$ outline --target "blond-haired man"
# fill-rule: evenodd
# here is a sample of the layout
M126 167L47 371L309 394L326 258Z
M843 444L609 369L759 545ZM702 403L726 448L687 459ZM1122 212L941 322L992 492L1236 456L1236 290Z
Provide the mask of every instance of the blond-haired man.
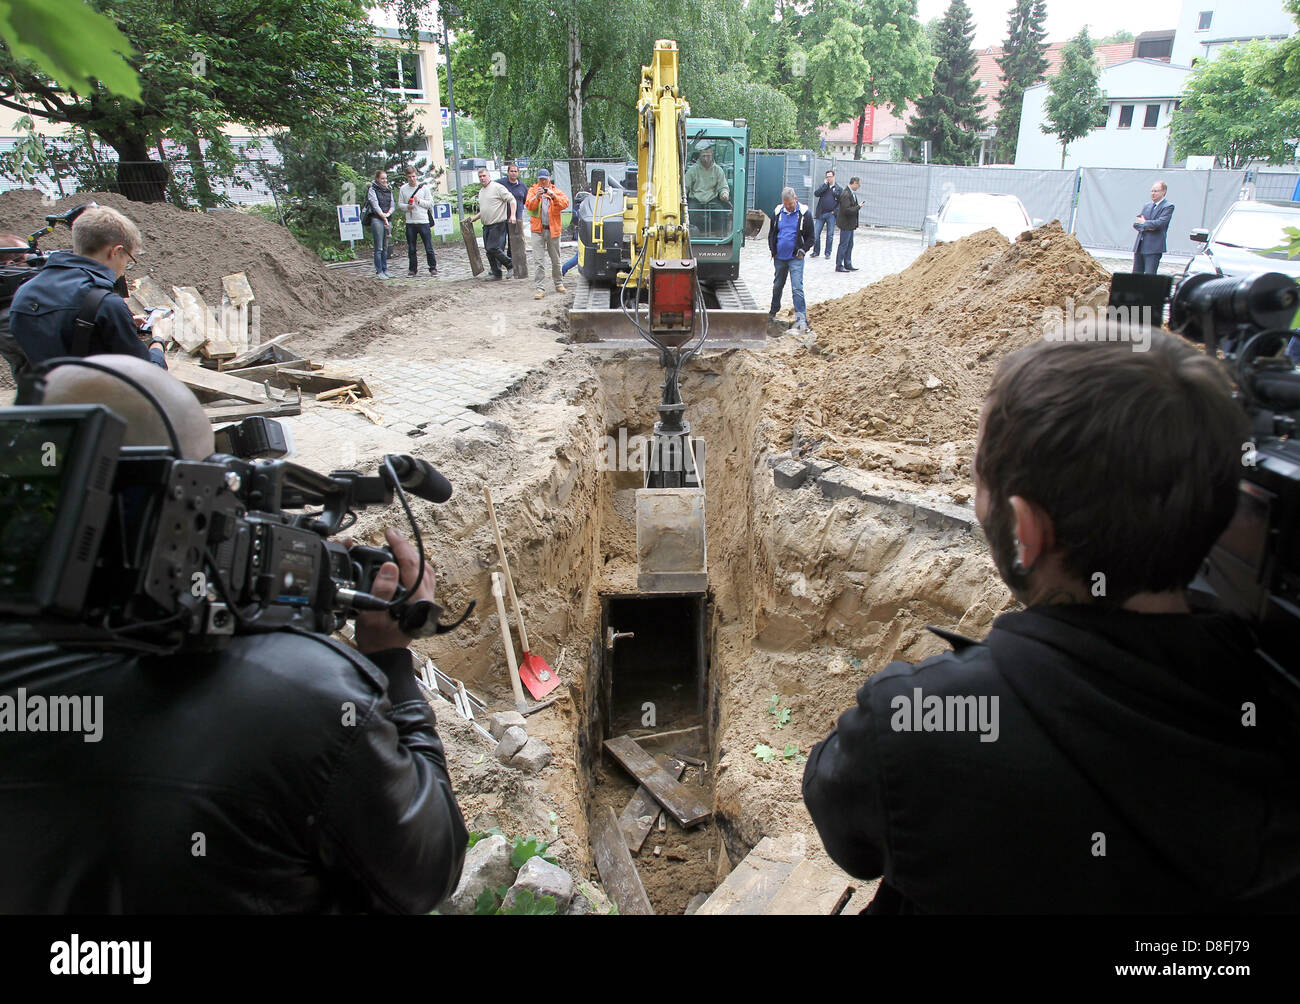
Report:
M56 357L117 353L136 356L166 369L161 341L145 343L123 298L114 291L119 277L134 266L142 242L140 232L132 221L111 207L100 206L84 211L72 227L73 251L52 252L41 272L22 286L15 295L10 314L11 333L32 366Z

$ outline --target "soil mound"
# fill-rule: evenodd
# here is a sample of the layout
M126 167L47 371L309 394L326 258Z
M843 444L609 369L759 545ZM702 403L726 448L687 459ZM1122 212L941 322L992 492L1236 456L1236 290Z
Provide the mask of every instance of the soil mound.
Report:
M1001 357L1036 340L1070 298L1076 306L1105 304L1109 274L1055 220L1010 243L993 229L932 247L906 270L844 297L809 307L809 322L817 340L811 350L795 345L771 413L777 435L797 432L802 442L821 442L820 455L861 468L893 468L923 483L944 468L953 471L953 459L925 455L931 447L959 443L957 453L967 460L977 429L979 408ZM784 450L791 442L777 440L774 445ZM890 449L888 444L904 444L908 450Z
M88 200L120 210L139 226L144 240L139 266L127 275L130 280L146 273L164 285L194 285L212 306L220 301L222 275L243 271L247 275L261 310L261 331L264 339L292 330L305 330L336 318L339 312L378 303L381 288L366 279L330 272L315 254L301 246L284 227L240 211L190 212L166 203L137 203L115 193L97 192L78 193L49 205L36 190L20 189L0 194L0 229L26 235L44 224L46 214L62 213ZM70 231L62 226L41 241L42 250L71 249Z

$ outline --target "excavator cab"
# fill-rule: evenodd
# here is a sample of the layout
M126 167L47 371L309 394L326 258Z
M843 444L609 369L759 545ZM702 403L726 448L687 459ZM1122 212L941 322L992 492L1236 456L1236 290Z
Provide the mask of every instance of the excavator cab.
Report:
M747 186L748 128L744 120L728 121L717 119L687 118L687 160L684 179L692 254L696 260L700 282L708 286L739 279L740 255L743 246Z

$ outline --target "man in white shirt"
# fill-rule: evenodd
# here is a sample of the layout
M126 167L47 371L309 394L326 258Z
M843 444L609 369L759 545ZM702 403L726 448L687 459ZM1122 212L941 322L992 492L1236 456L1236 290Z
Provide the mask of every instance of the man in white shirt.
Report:
M513 270L513 263L505 250L508 240L508 226L516 220L516 201L514 195L505 187L491 179L486 169L481 168L478 173L481 188L478 195L479 212L468 221L483 221L483 241L491 272L490 281L498 281L504 278L503 271Z
M408 252L409 277L417 276L417 236L422 240L426 254L429 274L434 276L438 274L436 259L431 238L431 221L430 212L434 204L433 193L428 183L418 181L415 168L411 166L406 169L406 182L399 190L399 200L405 212L405 228Z

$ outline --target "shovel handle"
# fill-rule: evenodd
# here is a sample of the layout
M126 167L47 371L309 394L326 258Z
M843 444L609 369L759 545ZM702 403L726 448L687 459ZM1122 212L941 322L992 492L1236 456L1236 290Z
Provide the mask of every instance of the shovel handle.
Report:
M521 640L522 649L526 658L531 650L523 621L501 535L489 488L485 483L484 494L489 513L507 590L515 616Z
M521 707L525 705L521 680L508 624L503 597L500 573L493 571L492 576L492 591L498 609L500 625L509 668L511 685L516 704Z

